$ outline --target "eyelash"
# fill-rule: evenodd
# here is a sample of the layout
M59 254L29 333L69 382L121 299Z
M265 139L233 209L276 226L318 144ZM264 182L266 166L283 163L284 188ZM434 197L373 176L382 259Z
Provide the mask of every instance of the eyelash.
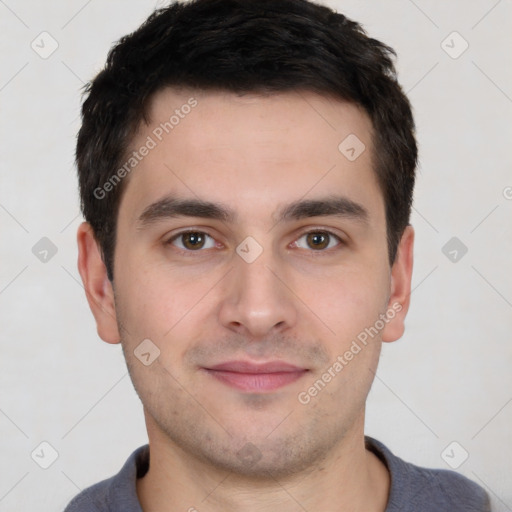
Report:
M199 234L204 236L212 240L216 243L218 243L215 238L210 235L206 232L198 229L187 229L189 230L182 231L174 235L170 238L164 243L165 246L170 245L175 245L172 243L181 237L187 234ZM179 247L174 246L174 249L187 256L191 256L196 253L204 252L205 249L192 250L188 249L183 249Z
M311 234L324 234L331 238L336 240L337 244L333 247L326 249L321 249L317 250L311 249L303 249L315 255L320 255L320 253L329 253L337 248L346 244L342 238L331 231L324 229L313 229L303 233L293 241L290 245L296 244L298 240ZM173 245L173 242L185 235L190 233L203 235L217 243L216 239L207 233L207 232L196 229L189 229L175 234L165 242L165 245ZM212 248L204 249L201 248L196 250L184 249L174 246L175 249L183 254L190 256L194 253L199 253Z
M314 254L317 255L321 253L326 253L330 252L343 244L343 240L339 236L328 230L314 229L301 234L292 244L296 246L296 245L299 240L312 234L319 234L326 235L330 238L328 246L333 239L338 243L333 247L323 249L319 249L315 250L310 248L305 250ZM298 247L302 250L303 248Z

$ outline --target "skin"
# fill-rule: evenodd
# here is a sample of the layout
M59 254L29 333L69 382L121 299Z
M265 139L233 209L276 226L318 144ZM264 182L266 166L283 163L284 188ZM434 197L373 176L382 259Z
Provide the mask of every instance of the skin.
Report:
M78 229L79 268L101 339L109 343L121 343L135 388L143 402L150 447L150 470L136 485L145 512L185 510L215 511L385 510L389 491L389 474L383 463L363 446L365 403L376 370L382 342L391 342L402 336L411 287L413 229L405 229L392 267L388 259L384 202L372 165L372 124L364 112L354 105L305 92L264 96L166 89L156 93L150 106L150 124L141 126L131 145L137 150L158 126L193 95L198 104L130 173L119 208L113 284L108 279L98 246L87 222ZM228 386L203 369L229 360L285 361L308 370L297 380L275 390L247 392ZM233 211L233 220L171 215L142 225L138 218L149 205L167 196L218 203ZM309 389L365 329L374 325L381 315L398 303L402 307L368 343L308 404L299 403L298 394ZM280 212L294 201L323 200L335 196L346 198L366 210L366 218L352 215L317 215L312 217L279 219ZM367 147L353 163L338 150L339 143L353 132ZM147 337L160 349L160 356L147 367L134 356L135 348ZM235 250L250 235L264 251L251 263L247 263ZM190 238L177 237L184 228L209 235L201 249L190 248Z

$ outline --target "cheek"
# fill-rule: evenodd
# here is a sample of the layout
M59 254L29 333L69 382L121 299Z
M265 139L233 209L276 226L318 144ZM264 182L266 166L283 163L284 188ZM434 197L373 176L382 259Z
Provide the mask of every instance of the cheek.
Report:
M302 295L308 299L304 301L315 315L333 332L335 340L345 342L354 338L358 333L374 324L386 307L386 302L389 286L389 282L385 271L373 272L367 267L362 271L352 270L348 271L341 270L322 280L315 285L307 279L303 280Z
M183 360L187 350L199 340L208 339L212 336L212 322L215 318L215 297L216 283L222 275L221 270L185 263L175 264L161 247L135 241L131 244L127 241L128 236L119 236L116 264L116 309L119 323L124 327L122 341L127 357L133 358L134 350L146 339L151 340L159 350L159 363L173 374L184 374Z
M120 282L116 288L118 319L125 328L124 343L132 349L147 337L159 347L162 359L177 363L192 341L198 338L205 327L205 320L212 317L212 299L207 293L214 285L216 280L214 275L203 275L199 277L175 269L165 268L161 265L153 265L146 268L128 269L118 273Z

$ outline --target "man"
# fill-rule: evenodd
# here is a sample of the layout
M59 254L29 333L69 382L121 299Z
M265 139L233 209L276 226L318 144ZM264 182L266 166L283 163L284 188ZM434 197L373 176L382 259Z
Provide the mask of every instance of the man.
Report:
M110 53L106 67L89 86L76 150L83 212L86 220L78 230L79 268L101 339L109 343L121 343L134 386L143 404L150 445L134 451L119 474L80 493L65 511L316 511L489 511L488 497L478 485L452 471L422 469L395 457L381 442L364 436L365 402L376 371L382 342L391 342L401 337L410 297L414 234L409 222L417 153L411 108L396 80L391 49L364 34L360 26L327 8L302 0L198 0L158 10L134 33L122 39Z

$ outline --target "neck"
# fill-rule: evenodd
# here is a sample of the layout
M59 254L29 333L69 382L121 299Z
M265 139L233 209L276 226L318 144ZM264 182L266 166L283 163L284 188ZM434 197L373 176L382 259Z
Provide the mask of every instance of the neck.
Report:
M150 467L146 475L137 481L137 492L144 512L169 512L179 510L191 512L263 512L267 511L294 512L298 510L385 512L391 482L387 468L373 453L365 449L362 418L351 432L347 434L323 460L314 467L283 479L276 479L270 473L266 479L253 479L220 469L198 459L180 448L155 426L148 423L148 431L150 443Z

